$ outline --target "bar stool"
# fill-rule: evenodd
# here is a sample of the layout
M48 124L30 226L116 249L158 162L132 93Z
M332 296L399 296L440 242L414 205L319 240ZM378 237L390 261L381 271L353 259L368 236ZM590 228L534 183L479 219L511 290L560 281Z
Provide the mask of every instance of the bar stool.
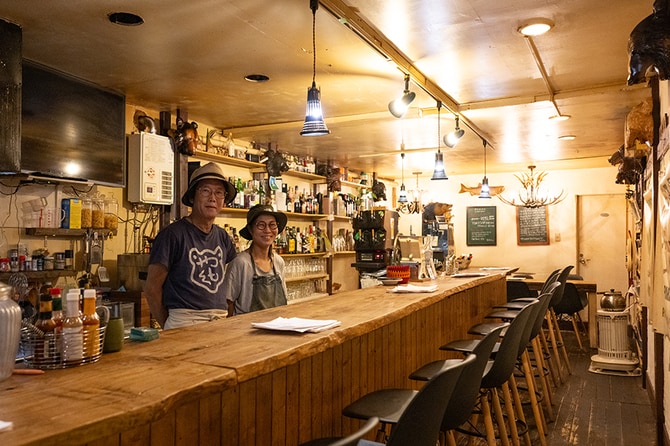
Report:
M572 323L573 329L577 339L580 350L583 350L583 346L581 338L581 334L577 324L579 321L585 334L586 332L583 321L578 313L588 305L588 299L585 292L579 291L573 283L566 282L562 299L553 307L558 319L564 315L568 317Z
M439 436L440 426L447 406L454 393L455 388L461 373L470 373L471 368L475 363L476 355L470 355L455 364L447 364L418 391L409 389L381 389L367 394L345 407L342 411L343 415L351 418L366 419L377 416L382 424L377 439L383 441L387 424L392 426L391 433L386 442L386 446L435 446Z
M440 431L444 433L449 446L456 446L456 441L454 437L453 430L468 421L477 402L482 379L486 368L489 363L493 349L502 333L510 324L501 322L498 327L491 331L477 344L472 353L476 355L476 362L467 373L462 373L458 380L455 391L447 406L442 422ZM461 360L455 359L434 361L423 366L410 374L409 378L415 380L426 381L432 378L446 364Z
M342 438L336 438L336 437L316 439L301 444L298 446L356 446L362 438L374 429L379 424L379 418L375 417L371 417L360 429L346 437Z
M524 435L526 445L530 445L530 438L524 413L516 387L513 374L517 360L522 349L527 344L530 331L527 327L534 309L538 304L537 300L528 303L516 313L500 342L496 344L498 348L494 348L494 358L482 379L479 405L484 418L487 442L491 446L497 443L493 423L494 416L498 429L498 436L504 446L509 445L508 430L506 426L499 395L497 389L502 388L505 412L509 421L509 429L512 442L515 446L519 444L519 435ZM457 340L440 347L444 350L470 352L475 348L479 340ZM473 326L468 332L474 334L488 333L493 324L486 323ZM473 430L469 430L459 427L456 431L473 436L482 436L476 428L477 420L472 421ZM538 422L541 441L544 441L544 426ZM520 434L517 425L517 419L524 431ZM493 405L493 415L490 412Z

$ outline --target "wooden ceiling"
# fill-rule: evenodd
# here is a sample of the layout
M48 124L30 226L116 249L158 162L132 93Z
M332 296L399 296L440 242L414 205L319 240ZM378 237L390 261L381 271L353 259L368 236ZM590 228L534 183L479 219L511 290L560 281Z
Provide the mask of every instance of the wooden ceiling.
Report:
M283 151L310 155L355 169L380 172L385 176L400 177L400 147L403 140L407 153L404 171L420 170L430 175L438 142L437 100L443 103L439 123L440 138L454 128L454 114L461 114L465 137L454 149L441 144L448 174L481 172L483 162L483 138L488 142L488 170L493 171L517 171L532 163L543 169L607 166L607 158L623 144L625 115L651 93L646 85L626 86L628 66L627 40L631 29L652 11L652 1L608 0L459 0L323 0L316 14L316 83L321 89L325 120L332 134L320 137L301 137L307 90L312 81L312 14L308 0L261 0L137 1L93 2L86 0L1 0L0 17L22 26L24 57L124 93L128 103L151 110L187 112L189 118L231 134L235 140L255 141L265 148L269 143ZM402 94L404 73L411 74L410 90L417 95L405 117L398 120L387 111L388 102ZM519 26L534 16L550 19L556 25L547 34L529 39L516 32ZM107 14L119 11L135 13L145 19L142 26L123 27L109 22ZM243 79L250 74L266 74L271 80L254 84ZM572 119L559 122L549 120L557 108ZM575 140L558 140L562 135L575 135ZM538 57L547 73L543 78Z

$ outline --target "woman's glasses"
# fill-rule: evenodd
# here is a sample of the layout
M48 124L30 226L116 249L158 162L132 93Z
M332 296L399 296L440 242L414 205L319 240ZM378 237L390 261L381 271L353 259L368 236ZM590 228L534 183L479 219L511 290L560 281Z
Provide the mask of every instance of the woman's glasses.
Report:
M257 222L256 224L255 222L255 227L260 230L263 231L269 228L272 232L273 231L278 229L278 225L274 222L267 223L265 222Z

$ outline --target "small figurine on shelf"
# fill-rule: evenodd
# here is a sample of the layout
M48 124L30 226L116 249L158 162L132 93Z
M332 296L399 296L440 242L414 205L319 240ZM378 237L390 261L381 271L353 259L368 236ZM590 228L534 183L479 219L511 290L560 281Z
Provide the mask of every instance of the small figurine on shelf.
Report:
M275 177L281 176L281 173L289 170L289 165L284 157L276 148L274 149L269 145L268 149L264 154L266 166L267 171L270 176Z
M172 140L173 138L174 145L178 152L182 154L192 156L195 152L199 139L197 129L199 125L195 122L184 122L182 118L178 116L177 121L177 129L173 133Z

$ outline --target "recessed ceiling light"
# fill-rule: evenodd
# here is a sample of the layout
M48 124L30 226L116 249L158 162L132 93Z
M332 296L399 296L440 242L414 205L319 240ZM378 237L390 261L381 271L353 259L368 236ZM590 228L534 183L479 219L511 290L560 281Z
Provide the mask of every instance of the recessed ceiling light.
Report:
M577 137L574 135L562 135L557 138L560 140L568 141L573 140Z
M571 117L571 115L559 114L560 115L555 115L548 118L548 119L558 121L565 121L570 119Z
M255 83L265 82L269 81L270 78L268 76L261 74L248 74L250 75L246 75L244 79L250 82L257 82Z
M535 19L530 19L523 25L518 28L518 32L525 36L538 36L543 34L553 28L554 24L551 20L544 18L533 18Z
M132 13L124 12L114 12L108 14L108 18L110 22L118 25L125 26L136 26L141 25L145 22L141 16Z

